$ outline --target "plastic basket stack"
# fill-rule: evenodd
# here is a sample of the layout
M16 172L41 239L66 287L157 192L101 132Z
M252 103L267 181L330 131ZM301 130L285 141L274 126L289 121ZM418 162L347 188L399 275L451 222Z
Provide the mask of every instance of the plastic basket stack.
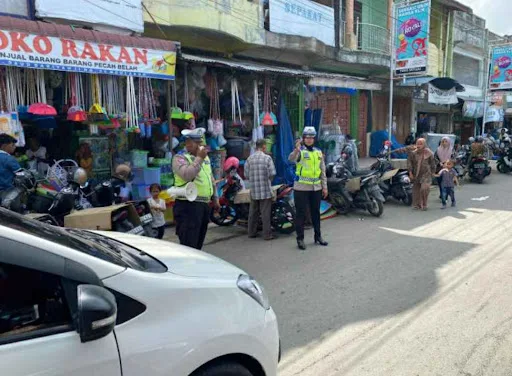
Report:
M160 169L160 184L164 190L174 185L174 177L172 171L172 160L164 158L155 158L152 163L152 167L153 166Z

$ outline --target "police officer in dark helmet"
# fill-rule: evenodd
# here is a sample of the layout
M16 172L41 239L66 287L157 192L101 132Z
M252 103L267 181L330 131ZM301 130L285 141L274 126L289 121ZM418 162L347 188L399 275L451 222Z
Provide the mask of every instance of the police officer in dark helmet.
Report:
M217 196L209 158L205 146L203 146L205 129L200 128L192 130L183 130L182 134L185 138L185 149L173 157L172 166L175 180L174 187L183 187L190 182L194 182L197 188L197 198L192 202L188 201L185 197L177 197L174 209L174 215L176 222L176 233L178 236L181 244L197 249L201 249L205 238L209 221L210 208L209 203L213 199L214 209L218 211L219 205Z

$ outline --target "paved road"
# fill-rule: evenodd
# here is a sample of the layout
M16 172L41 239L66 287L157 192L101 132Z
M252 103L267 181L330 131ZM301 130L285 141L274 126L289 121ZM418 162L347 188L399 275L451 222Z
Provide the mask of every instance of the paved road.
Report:
M386 204L384 216L378 220L359 212L323 222L324 237L330 241L330 247L324 248L312 246L312 233L307 234L310 246L306 252L296 250L293 237L285 237L269 243L259 239L237 238L207 246L205 250L236 264L257 278L266 287L279 320L284 353L279 376L379 375L512 376L512 176L504 176L494 172L483 185L466 184L457 192L458 208L440 211L436 190L431 191L431 209L426 212L416 212L396 204Z

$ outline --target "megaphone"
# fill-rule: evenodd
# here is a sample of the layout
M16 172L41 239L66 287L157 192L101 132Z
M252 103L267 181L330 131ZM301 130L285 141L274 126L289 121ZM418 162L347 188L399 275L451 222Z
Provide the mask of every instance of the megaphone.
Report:
M197 187L194 182L190 182L185 185L186 186L180 187L172 187L167 190L167 192L171 197L176 198L184 198L191 202L196 200L198 194Z

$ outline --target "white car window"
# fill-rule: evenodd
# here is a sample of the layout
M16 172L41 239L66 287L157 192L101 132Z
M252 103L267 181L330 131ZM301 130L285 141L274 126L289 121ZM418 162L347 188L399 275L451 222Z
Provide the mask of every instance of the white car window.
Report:
M73 330L70 311L65 296L60 277L35 270L0 262L0 344L14 342Z

